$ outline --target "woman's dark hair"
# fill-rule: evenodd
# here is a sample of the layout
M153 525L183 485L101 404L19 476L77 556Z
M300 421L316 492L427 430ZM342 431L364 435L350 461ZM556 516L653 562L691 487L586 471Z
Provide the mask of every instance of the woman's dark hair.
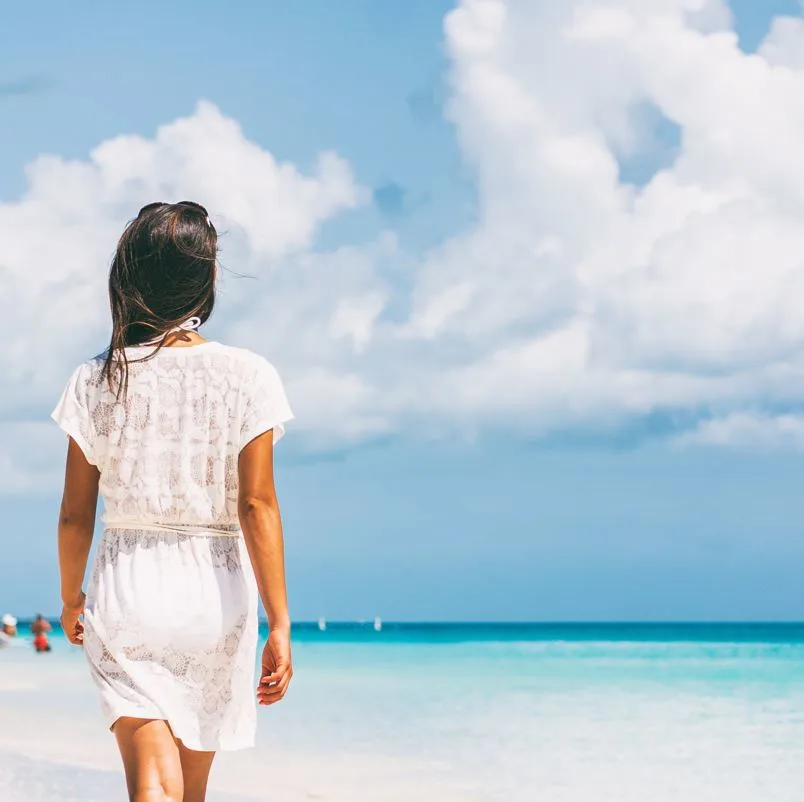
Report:
M210 316L214 307L217 248L217 233L204 207L194 202L184 201L178 203L152 203L143 207L136 218L128 224L119 241L109 274L109 291L112 319L112 335L101 374L112 389L116 385L118 398L125 393L128 381L128 362L125 347L154 343L154 351L131 362L152 358L165 343L172 329L193 317L198 317L203 324Z

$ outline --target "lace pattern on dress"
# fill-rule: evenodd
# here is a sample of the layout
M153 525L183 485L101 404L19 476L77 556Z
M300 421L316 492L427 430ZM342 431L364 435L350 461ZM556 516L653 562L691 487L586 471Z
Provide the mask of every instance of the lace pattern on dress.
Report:
M98 469L107 525L93 565L86 603L84 649L110 725L119 716L164 717L188 748L209 750L239 748L253 744L255 721L253 682L257 633L257 588L239 528L237 509L239 453L253 438L272 429L275 441L292 415L277 373L268 362L244 350L208 343L194 348L164 348L149 361L131 361L127 394L120 400L100 378L101 362L95 359L77 368L52 416Z

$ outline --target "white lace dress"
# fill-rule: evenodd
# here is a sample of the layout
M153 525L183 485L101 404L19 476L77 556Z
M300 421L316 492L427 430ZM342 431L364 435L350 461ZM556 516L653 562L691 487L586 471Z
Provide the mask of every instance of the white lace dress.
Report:
M87 589L84 648L109 727L121 716L165 719L187 748L199 750L233 750L253 745L256 719L255 680L258 595L237 515L238 452L255 437L271 429L276 443L292 415L277 371L261 357L245 350L209 341L196 346L163 348L150 361L130 363L127 395L119 401L100 378L100 358L82 364L75 370L52 417L100 471L100 492L105 503L104 526ZM152 347L128 348L129 359L152 352Z

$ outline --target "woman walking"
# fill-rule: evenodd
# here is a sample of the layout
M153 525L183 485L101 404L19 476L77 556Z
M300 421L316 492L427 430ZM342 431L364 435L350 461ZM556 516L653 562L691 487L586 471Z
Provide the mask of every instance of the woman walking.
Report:
M292 415L278 374L268 362L251 352L204 339L195 330L211 316L215 298L217 235L204 207L192 202L149 204L125 229L112 262L109 283L113 330L108 351L76 368L52 416L69 437L65 482L58 532L64 631L71 642L84 648L106 719L115 736L122 756L130 799L143 802L203 802L214 753L254 745L256 704L271 704L283 698L292 674L281 524L273 477L273 448ZM253 682L258 632L258 592L266 611L270 628L255 699ZM98 493L104 498L104 527L85 595L82 588L93 534Z

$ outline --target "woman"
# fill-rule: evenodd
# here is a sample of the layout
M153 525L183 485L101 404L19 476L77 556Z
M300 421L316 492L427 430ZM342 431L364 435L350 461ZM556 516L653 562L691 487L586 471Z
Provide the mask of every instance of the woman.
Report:
M205 209L194 202L149 204L124 231L111 266L109 286L113 328L110 346L102 356L78 366L52 416L69 437L65 484L58 531L64 630L72 644L83 645L107 721L119 744L131 800L202 802L215 752L253 746L256 710L252 689L258 632L257 590L268 616L270 634L263 652L256 701L268 705L284 697L292 673L281 525L273 478L273 448L292 415L279 377L270 363L248 351L203 339L195 330L211 316L215 297L217 235ZM98 492L105 501L104 528L85 596L82 586L93 533Z

